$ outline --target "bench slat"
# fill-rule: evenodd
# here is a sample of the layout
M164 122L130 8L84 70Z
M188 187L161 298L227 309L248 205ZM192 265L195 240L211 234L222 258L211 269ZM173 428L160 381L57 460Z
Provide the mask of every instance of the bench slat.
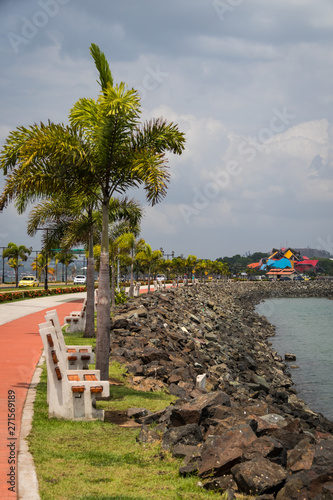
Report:
M50 347L54 347L54 344L51 334L47 334L47 340Z
M54 364L58 364L59 360L58 359L55 351L53 350L52 349L51 354Z
M96 387L91 387L90 389L91 393L102 393L103 391L103 387L101 386L94 386Z
M85 387L83 386L72 386L72 392L77 393L83 393L85 391Z
M89 381L96 381L98 380L95 374L86 374L88 375L84 375L84 380Z

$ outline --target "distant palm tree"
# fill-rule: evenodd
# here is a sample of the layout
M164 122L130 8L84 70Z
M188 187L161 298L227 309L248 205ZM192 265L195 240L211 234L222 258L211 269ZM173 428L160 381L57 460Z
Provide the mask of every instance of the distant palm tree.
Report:
M134 273L133 275L134 268L134 264L136 260L136 256L139 251L145 246L145 242L142 238L137 240L135 234L131 233L125 233L118 238L118 246L120 250L123 262L130 266L130 285L129 296L132 297L134 290L133 281Z
M69 250L65 250L67 249L63 250L59 253L59 262L63 264L65 267L65 284L67 287L67 278L68 266L72 263L73 263L76 258L77 260L77 256L76 256Z
M179 284L179 273L180 269L182 272L185 267L185 260L181 257L176 257L172 259L172 265L176 272L177 282L177 288Z
M8 265L15 270L15 279L16 287L18 287L18 269L23 265L22 262L27 260L29 254L30 256L31 250L23 245L18 246L12 242L9 242L7 248L3 250L3 258L8 258Z
M188 256L185 263L187 270L186 284L188 285L189 272L192 276L192 270L194 269L197 262L197 257L193 255L188 255Z
M150 245L146 243L143 248L143 249L138 252L136 256L136 258L143 266L148 268L148 294L150 291L150 279L151 267L155 264L160 260L162 259L162 252L159 250L152 251L152 249Z

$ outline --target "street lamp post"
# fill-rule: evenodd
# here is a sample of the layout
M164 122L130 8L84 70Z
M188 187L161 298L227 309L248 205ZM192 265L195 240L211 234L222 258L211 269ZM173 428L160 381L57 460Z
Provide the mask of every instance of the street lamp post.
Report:
M46 261L45 268L45 277L44 286L45 290L48 290L48 253L47 249L48 237L48 231L52 229L53 228L37 228L37 230L42 230L46 231L46 233L45 256Z
M0 247L1 248L2 248L2 282L3 284L5 280L4 271L4 258L3 253L4 249L8 248L7 247Z
M164 255L165 256L167 260L170 256L173 260L175 253L173 250L171 253L165 253L163 248L161 246L160 250L162 254L162 255L164 259Z

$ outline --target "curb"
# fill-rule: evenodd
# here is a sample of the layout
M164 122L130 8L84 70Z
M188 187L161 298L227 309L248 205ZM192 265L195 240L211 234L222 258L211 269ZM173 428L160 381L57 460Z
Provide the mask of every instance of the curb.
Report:
M44 351L39 360L30 384L27 394L22 413L20 437L19 439L18 460L18 500L40 500L38 489L38 482L32 455L29 451L29 447L26 439L30 432L32 427L32 422L34 411L34 403L36 396L37 387L41 376L42 370L41 366L45 360Z

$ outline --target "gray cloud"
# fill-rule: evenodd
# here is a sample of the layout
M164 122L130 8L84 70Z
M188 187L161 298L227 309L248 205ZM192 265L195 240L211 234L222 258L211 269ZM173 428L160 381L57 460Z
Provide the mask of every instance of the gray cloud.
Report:
M116 81L122 80L141 91L144 118L161 115L178 123L187 135L187 148L182 157L170 157L171 184L167 197L159 206L147 209L142 235L153 247L210 258L249 251L266 250L278 245L317 246L318 238L330 234L329 215L332 209L332 105L333 57L332 45L333 5L327 0L315 4L312 0L281 0L277 2L254 0L236 2L191 0L163 2L154 0L111 2L103 0L93 3L87 0L19 0L15 2L1 1L0 8L1 47L0 100L1 104L0 145L4 141L9 131L19 125L48 120L66 123L69 108L81 96L97 96L96 72L88 50L91 42L97 43L106 54ZM33 240L25 236L25 216L18 217L12 207L0 215L1 232L20 238L25 244L34 246ZM278 122L276 113L284 114L290 117ZM190 217L184 217L184 205L190 210ZM240 171L236 176L231 167L235 163ZM135 194L144 202L144 195L139 191Z

